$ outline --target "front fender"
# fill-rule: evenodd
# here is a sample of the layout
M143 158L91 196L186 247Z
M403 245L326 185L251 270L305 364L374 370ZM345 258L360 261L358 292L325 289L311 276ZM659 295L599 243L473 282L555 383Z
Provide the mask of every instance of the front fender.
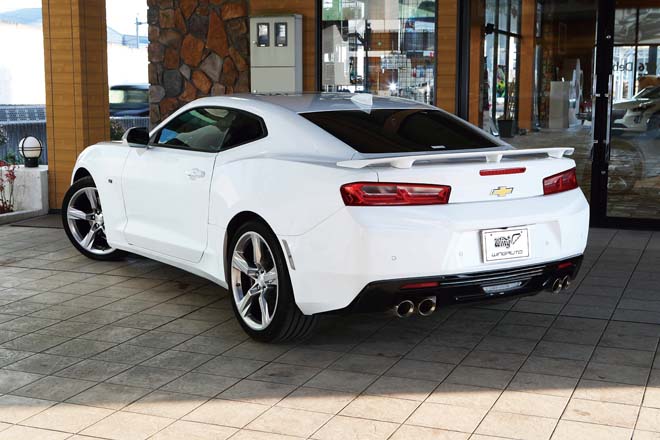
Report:
M123 231L126 219L122 193L122 174L130 149L128 145L120 143L109 142L96 144L85 149L79 156L74 167L71 178L72 184L74 177L79 170L83 169L87 170L95 182L104 211L105 224L108 241L110 245L123 243Z

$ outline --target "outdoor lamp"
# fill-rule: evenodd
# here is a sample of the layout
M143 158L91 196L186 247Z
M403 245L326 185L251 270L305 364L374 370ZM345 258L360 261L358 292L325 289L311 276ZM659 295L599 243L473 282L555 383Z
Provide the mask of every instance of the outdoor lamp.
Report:
M30 168L39 166L39 159L41 155L43 150L42 143L35 137L31 136L27 136L19 142L19 153L23 156L24 160L25 166Z

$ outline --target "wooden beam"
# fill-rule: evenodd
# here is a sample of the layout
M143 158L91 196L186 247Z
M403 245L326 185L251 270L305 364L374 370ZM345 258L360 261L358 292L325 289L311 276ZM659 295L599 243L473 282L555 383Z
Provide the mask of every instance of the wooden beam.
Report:
M485 2L482 0L475 0L471 1L470 40L469 108L469 122L478 126L482 126L482 110L481 101L483 97L481 95L482 92L481 87L484 80L483 76L484 30L485 12Z
M69 185L69 181L76 158L87 146L110 138L109 117L107 61L107 46L105 0L42 0L42 9L46 78L46 108L49 163L49 201L51 207L58 208Z
M435 88L436 92L436 105L450 112L455 113L456 109L457 51L457 46L458 0L438 0L436 3L437 7L436 14L437 23L436 50L437 67Z
M535 42L536 0L523 0L521 14L521 35L519 59L518 107L518 127L530 130L532 127L534 92L534 76Z

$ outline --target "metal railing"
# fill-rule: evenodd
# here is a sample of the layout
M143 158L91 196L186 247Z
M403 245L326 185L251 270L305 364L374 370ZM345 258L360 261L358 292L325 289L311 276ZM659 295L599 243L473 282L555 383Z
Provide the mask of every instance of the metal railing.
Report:
M28 135L36 137L42 142L44 150L40 159L40 163L44 165L48 164L48 149L46 121L8 121L6 122L0 122L0 129L4 130L7 140L6 145L0 145L0 160L6 159L8 155L13 155L20 160L18 152L18 145L21 139ZM126 129L133 127L149 127L150 119L147 117L111 117L111 137L118 140Z

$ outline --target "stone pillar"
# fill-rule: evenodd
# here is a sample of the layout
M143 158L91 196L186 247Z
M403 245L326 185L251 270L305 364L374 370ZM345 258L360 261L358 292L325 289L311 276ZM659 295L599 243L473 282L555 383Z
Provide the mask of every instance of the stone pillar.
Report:
M183 105L197 98L213 95L220 95L238 92L249 92L249 37L247 17L247 0L148 0L149 49L150 114L152 126L157 124Z
M78 155L87 146L110 138L108 91L106 21L105 0L42 0L43 26L45 59L47 132L49 152L49 198L51 209L59 208L64 195L69 186L72 170Z

